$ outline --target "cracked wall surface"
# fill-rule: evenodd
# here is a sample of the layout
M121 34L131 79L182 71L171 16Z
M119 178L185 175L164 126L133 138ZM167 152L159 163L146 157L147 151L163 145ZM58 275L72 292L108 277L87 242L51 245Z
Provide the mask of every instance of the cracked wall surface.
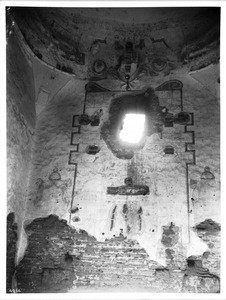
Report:
M219 65L214 65L214 78L210 77L211 67L207 72L188 75L187 70L204 62L192 58L197 45L187 31L188 48L183 49L188 65L166 72L149 73L133 83L133 88L143 94L148 88L155 89L168 80L180 80L183 85L183 110L194 115L194 124L167 126L145 137L142 148L137 148L132 158L121 159L113 154L101 133L105 125L109 125L112 103L125 95L125 86L120 81L107 78L98 83L106 90L93 93L85 90L87 82L48 66L37 52L34 57L20 36L21 51L13 34L9 36L7 69L8 75L7 91L8 105L8 211L15 214L14 219L9 213L8 222L8 271L7 290L14 279L14 285L23 293L98 291L127 291L219 293L220 289L220 114L219 96L214 89L216 80L219 76ZM178 90L162 91L155 90L160 107L166 106L174 116L181 111L181 95ZM130 177L134 186L148 186L148 193L135 195L129 193L113 194L107 193L108 189L124 186ZM90 119L98 115L98 123L79 124L79 116L85 113ZM76 69L78 77L86 78L87 64ZM161 22L154 28L157 40L165 25ZM206 42L216 41L213 29L212 40L208 40L208 35L201 39L199 51ZM82 18L78 20L88 31L93 22L87 23ZM173 42L170 38L176 28L172 26L168 35L167 45ZM126 32L133 33L125 26L119 30L119 38ZM90 52L96 49L88 47L92 41L90 37L85 45ZM176 44L173 55L180 50L182 45ZM211 92L205 87L206 77L211 87ZM30 54L28 62L23 55L23 51ZM155 68L161 68L161 63L155 62ZM114 61L115 57L109 56L109 61ZM16 246L18 236L21 242ZM134 94L128 90L127 95ZM16 252L17 259L13 261ZM196 161L194 165L194 152Z
M201 235L187 225L188 219L186 199L186 186L185 163L191 160L191 154L185 152L185 142L192 140L190 134L184 132L183 126L176 124L172 127L164 127L161 139L159 133L146 138L144 149L138 150L134 158L128 161L119 159L113 155L101 138L100 129L104 121L108 120L108 111L110 104L116 93L97 94L88 94L86 105L86 114L91 115L98 109L104 109L99 126L82 125L79 132L75 136L75 142L79 145L78 152L73 153L73 160L78 166L69 165L70 151L75 151L76 146L70 144L71 134L74 129L72 125L73 115L81 114L83 110L84 92L84 85L82 81L70 80L47 106L44 112L40 115L37 125L37 136L30 184L26 218L28 224L35 219L48 216L54 214L65 220L76 230L84 230L98 242L104 245L105 241L120 236L138 243L146 252L150 260L155 261L162 268L167 268L172 271L157 271L157 277L167 276L171 280L171 272L178 272L181 277L181 291L189 290L193 283L196 291L210 292L218 279L203 279L201 284L199 275L195 274L197 280L183 273L186 268L187 258L193 255L201 259L210 274L219 276L220 248L220 238L218 233L213 237L209 233ZM211 215L215 222L220 222L219 215L219 163L218 156L219 146L216 130L212 131L212 123L205 123L207 119L212 118L216 125L219 121L219 108L216 99L207 94L199 84L191 81L188 76L176 75L184 84L184 109L190 112L195 111L195 131L199 136L196 141L196 152L198 164L189 168L191 196L190 226L196 225ZM143 196L133 196L107 195L107 186L119 186L123 184L125 178L133 171L133 182L145 184L150 187L150 194ZM167 106L174 114L180 110L180 98L178 92L158 92L160 104ZM197 199L192 192L195 187L201 185L205 192L207 188L205 211L203 207L203 196ZM210 169L214 174L214 179L201 179L207 161ZM88 145L97 145L101 150L95 155L90 155L85 152ZM174 147L175 151L173 155L165 154L164 149L167 144ZM205 142L205 138L216 140L215 145ZM144 81L140 82L138 88L146 87L148 83ZM91 287L86 281L86 288L99 288L97 283ZM159 78L153 85L154 88L163 82ZM212 161L208 158L209 153L216 156ZM205 103L209 103L209 108L205 105L205 111L201 109ZM206 256L202 257L203 253L213 253ZM27 249L24 257L26 261ZM122 269L127 268L124 263ZM211 204L214 200L214 209ZM83 275L79 272L78 278ZM120 288L120 282L116 286ZM203 143L201 136L203 132ZM172 290L176 287L171 286Z
M212 293L219 292L219 277L211 273L208 269L202 266L202 260L197 258L192 257L180 264L180 269L173 267L172 262L165 267L150 259L149 255L136 241L126 238L122 235L116 236L101 242L83 230L76 230L70 227L65 220L60 220L56 215L51 215L45 218L38 218L31 222L25 229L28 236L28 246L24 257L16 268L17 288L23 293L43 293L74 292L95 292L99 291L112 292L116 291L125 292L125 291L136 292L193 292Z

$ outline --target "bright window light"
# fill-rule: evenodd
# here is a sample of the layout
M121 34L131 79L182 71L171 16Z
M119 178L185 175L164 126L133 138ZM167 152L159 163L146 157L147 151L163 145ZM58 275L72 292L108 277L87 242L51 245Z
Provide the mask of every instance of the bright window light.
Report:
M141 139L143 134L145 121L145 115L143 114L126 114L124 119L123 122L123 127L119 134L120 139L126 142L133 143L138 143Z

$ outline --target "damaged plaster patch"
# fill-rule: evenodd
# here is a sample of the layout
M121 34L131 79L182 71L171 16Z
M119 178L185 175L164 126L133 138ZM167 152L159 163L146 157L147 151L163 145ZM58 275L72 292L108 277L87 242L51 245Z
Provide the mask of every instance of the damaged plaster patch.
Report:
M207 219L202 222L196 225L194 228L195 229L198 231L204 231L213 232L217 232L221 230L221 228L220 224L219 224L211 219Z
M220 291L220 279L217 275L210 273L209 269L208 268L204 268L202 263L202 259L196 256L190 256L187 260L187 265L184 276L183 281L183 292L207 293L219 293Z
M195 275L193 276L186 276L184 277L182 293L219 293L220 291L220 287L218 279L215 277L203 277Z
M125 286L130 287L135 286L147 291L162 292L172 291L176 292L180 292L182 288L183 272L179 271L175 274L171 269L165 268L155 261L151 260L145 249L141 247L137 241L129 239L124 235L122 229L120 234L101 242L91 236L84 230L76 230L70 227L65 220L60 220L56 215L51 215L47 217L35 219L24 228L28 236L28 245L25 254L16 269L17 288L23 293L63 292L74 291L85 288L89 290L92 288L101 289L110 288L117 289ZM184 280L184 288L191 288L192 284L186 277ZM175 253L167 248L167 255L170 260ZM122 207L122 213L125 214L129 212L129 207L126 205ZM176 231L177 226L168 225L168 231ZM199 273L205 269L198 264ZM143 214L140 207L136 210L139 214ZM143 281L144 276L148 277L147 281ZM213 285L211 280L210 285L214 290ZM205 276L204 281L210 280ZM204 283L206 289L208 283Z
M175 226L175 224L171 222L172 223L168 226L163 226L163 230L162 237L161 241L163 245L167 247L171 247L178 243L179 235L179 227L177 226Z
M219 224L214 221L210 219L206 219L206 220L200 223L193 227L194 231L190 231L190 235L191 241L189 245L187 253L187 257L188 257L192 255L201 255L207 251L209 251L209 247L210 243L207 243L207 240L203 238L199 238L203 235L200 236L198 233L203 232L208 235L209 234L214 234L219 232L221 228Z
M23 292L49 292L66 291L73 286L73 276L74 272L72 267L71 267L69 259L65 259L73 253L72 245L74 244L73 238L84 234L83 232L79 233L68 226L64 220L60 220L57 216L51 215L46 218L39 218L34 220L24 228L28 236L28 242L24 257L20 262L16 269L17 287Z
M161 290L164 283L165 288L176 292L180 291L180 285L177 284L177 278L171 277L171 273L157 272L161 267L157 262L150 260L149 256L143 248L136 241L128 239L124 236L122 230L119 235L101 242L98 241L83 230L78 231L70 227L65 220L60 220L56 215L51 215L45 218L39 218L32 221L25 229L28 236L28 245L24 257L20 262L16 269L17 288L23 293L66 292L84 288L88 289L93 288L106 288L137 287L141 289L150 289L157 292ZM152 287L152 283L155 278L155 287ZM142 280L147 275L147 281Z

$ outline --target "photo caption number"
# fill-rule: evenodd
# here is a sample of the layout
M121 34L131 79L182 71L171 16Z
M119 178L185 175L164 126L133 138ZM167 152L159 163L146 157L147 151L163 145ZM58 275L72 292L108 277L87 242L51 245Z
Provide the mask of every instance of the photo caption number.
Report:
M9 293L21 293L21 290L16 288L17 289L9 289Z

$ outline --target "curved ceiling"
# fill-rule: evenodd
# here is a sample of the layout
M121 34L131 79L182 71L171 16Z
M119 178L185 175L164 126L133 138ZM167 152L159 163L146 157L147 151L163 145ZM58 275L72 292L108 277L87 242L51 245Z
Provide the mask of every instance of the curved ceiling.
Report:
M12 7L9 11L23 35L27 43L36 56L50 65L66 72L73 74L78 78L96 80L100 80L108 76L112 76L124 81L129 81L142 74L153 76L168 74L173 69L178 68L187 63L190 70L199 69L209 64L219 60L219 32L220 8L214 8L139 8L76 8ZM129 79L124 78L128 75Z
M128 24L151 24L168 19L173 18L186 18L189 13L190 18L200 12L200 8L193 8L185 7L187 8L179 7L154 7L150 8L144 7L123 7L119 8L115 7L116 8L74 8L70 9L73 13L79 14L85 17L90 18L96 19L104 21L114 21L123 23Z

